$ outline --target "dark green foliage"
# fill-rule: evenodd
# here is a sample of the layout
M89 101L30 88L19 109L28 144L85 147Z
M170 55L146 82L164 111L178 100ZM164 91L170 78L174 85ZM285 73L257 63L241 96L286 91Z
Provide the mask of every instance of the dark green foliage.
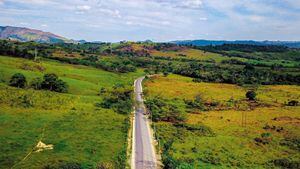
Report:
M253 101L253 99L254 101L256 97L256 93L252 90L250 92L249 90L246 94L246 98Z
M299 169L300 167L300 162L298 161L293 161L289 159L285 158L281 158L283 159L277 159L272 161L275 166L280 167L286 169Z
M206 51L214 52L227 51L238 51L251 53L254 52L284 52L288 51L288 47L283 46L271 45L264 45L266 46L258 45L240 44L225 44L221 45L217 45L215 46L211 45L202 47L198 47Z
M262 133L261 136L254 139L256 143L266 145L264 144L269 144L272 140L271 133Z
M49 164L44 167L44 169L83 169L83 168L79 163L73 162L61 162L58 164Z
M169 169L175 169L178 165L178 164L177 160L173 158L170 154L171 148L172 148L173 140L171 140L167 141L167 142L163 144L163 149L164 151L162 153L162 159L164 166L164 168Z
M187 108L197 109L202 110L204 110L205 106L204 108L204 102L202 98L201 99L201 95L197 95L194 100L185 100L185 102L187 106Z
M179 107L174 100L171 100L169 101L165 99L163 99L159 97L155 97L155 98L148 99L145 103L146 103L147 107L152 115L153 122L154 121L160 121L177 122L181 122L186 120L186 112Z
M26 78L23 74L19 73L17 73L13 75L10 80L9 85L15 87L22 88L26 87L26 82L27 84Z
M30 86L31 87L36 90L41 90L42 89L42 85L43 79L39 77L38 77L36 78L35 78L31 81Z
M123 86L120 87L115 85L114 90L106 92L104 96L103 102L97 104L96 106L99 106L103 108L112 108L118 113L123 114L127 114L131 112L132 108L132 89L130 88L126 88Z
M45 74L43 79L44 79L41 85L42 87L42 89L58 92L62 93L66 93L68 91L68 87L66 83L60 79L59 80L57 75L52 73L53 74Z
M300 138L287 138L283 139L280 143L280 145L284 146L288 146L290 148L294 150L296 150L300 151Z
M299 105L299 101L295 100L290 100L292 101L289 101L287 105L290 106L298 106Z
M202 136L215 136L215 134L211 128L203 124L191 124L181 123L177 123L179 124L174 124L174 126L178 127L183 128L189 131L194 132Z

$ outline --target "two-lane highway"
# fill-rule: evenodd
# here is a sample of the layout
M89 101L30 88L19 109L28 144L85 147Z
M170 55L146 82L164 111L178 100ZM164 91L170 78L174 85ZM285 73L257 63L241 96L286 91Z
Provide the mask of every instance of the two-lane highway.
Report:
M153 139L150 128L149 121L146 115L145 110L146 112L145 107L143 102L142 93L142 82L144 78L145 77L140 77L142 78L138 78L135 82L135 96L136 102L134 122L133 132L133 155L132 168L135 169L153 169L157 168L157 165L155 153L153 142Z

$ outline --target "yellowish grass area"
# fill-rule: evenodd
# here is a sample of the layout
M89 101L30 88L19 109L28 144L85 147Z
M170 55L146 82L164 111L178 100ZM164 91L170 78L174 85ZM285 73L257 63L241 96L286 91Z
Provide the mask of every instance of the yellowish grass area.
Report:
M177 144L176 147L185 151L191 148L194 144L198 145L198 149L202 152L221 152L223 153L217 153L213 156L222 160L226 164L235 165L232 159L240 159L235 161L236 163L243 166L263 168L262 166L273 159L284 158L290 158L296 160L300 158L298 151L284 146L280 146L280 142L285 138L294 138L299 137L300 133L299 129L300 125L299 107L274 107L270 108L260 108L250 111L237 111L233 110L225 111L211 111L206 113L194 114L189 114L187 123L195 124L200 123L209 126L216 133L216 137L208 138L187 138L184 144ZM271 143L265 145L256 143L253 139L261 137L261 133L270 133L272 139ZM185 156L193 156L197 159L198 154L189 153ZM274 127L275 125L276 129L263 129L267 125ZM243 114L246 118L245 123L246 124L242 125ZM276 131L279 127L284 129L280 132ZM180 154L175 155L180 158ZM222 152L224 149L226 153Z
M280 126L284 128L288 133L284 132L279 134L279 133L274 132L274 134L279 135L283 134L284 135L288 134L294 136L300 136L300 129L299 131L300 124L300 118L299 114L300 110L300 107L262 107L264 108L259 108L249 111L238 111L234 110L220 111L211 111L207 113L194 114L190 114L187 122L192 124L203 123L211 127L217 134L221 134L244 135L244 134L251 135L258 135L267 131L262 128L267 124L271 126ZM244 115L246 124L242 125L242 119Z
M195 96L200 94L205 100L212 100L222 102L232 99L236 100L245 99L245 93L250 89L233 84L213 83L204 83L206 82L197 83L193 82L191 78L172 74L167 77L159 76L155 76L148 80L145 85L149 94L153 96L157 95L168 98L174 98L193 99ZM267 86L259 86L256 92L257 94L257 99L262 102L274 105L283 104L291 100L300 100L300 86L292 85L269 85Z
M78 53L73 53L75 52L71 53L68 53L64 51L58 50L54 52L53 55L55 57L60 57L75 58L84 58Z
M153 56L157 56L170 57L175 58L184 57L192 59L203 60L215 60L216 62L220 62L223 60L228 60L229 58L230 57L222 56L219 54L209 52L205 52L201 50L191 49L184 49L186 50L178 51L159 51L155 50L151 51L151 53ZM244 60L246 59L231 57L233 59Z
M287 158L298 161L300 157L299 151L279 144L285 138L296 138L300 136L300 106L295 107L285 106L284 103L290 100L299 100L300 96L300 86L286 85L272 85L268 86L259 86L256 91L258 102L266 104L256 107L251 110L247 108L246 111L239 109L219 110L215 110L200 112L196 114L189 114L186 123L193 124L203 124L210 127L216 133L216 137L200 137L196 135L187 135L181 140L177 141L173 144L174 152L173 157L177 159L188 160L209 159L208 165L212 161L217 161L221 164L206 167L209 168L269 168L263 165L265 165L272 160L282 158ZM191 99L199 93L206 99L211 99L216 101L225 102L231 98L235 100L244 100L242 104L251 104L245 100L245 94L248 89L237 85L210 83L194 83L191 78L176 75L170 75L166 77L158 76L152 78L145 83L146 89L146 96L150 97L158 95L165 98ZM253 139L260 138L262 133L270 133L272 141L268 144L259 144ZM264 129L266 125L274 128ZM278 128L284 129L277 132Z
M213 99L217 101L226 101L232 98L237 99L245 98L244 97L246 90L243 88L236 85L216 83L198 83L192 82L192 78L176 75L171 74L167 77L159 76L155 76L145 84L148 93L153 96L157 95L168 98L177 98L190 99L194 99L195 96L200 94L204 99L209 100Z

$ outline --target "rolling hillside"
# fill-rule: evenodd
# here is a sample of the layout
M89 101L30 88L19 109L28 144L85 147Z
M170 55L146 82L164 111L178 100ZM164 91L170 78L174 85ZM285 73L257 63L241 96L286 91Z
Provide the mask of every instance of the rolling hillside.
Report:
M5 26L0 26L0 39L8 39L20 41L24 42L28 41L32 41L44 43L71 43L75 41L73 41L58 35L52 34L54 33L45 32L38 30L26 28L19 27Z

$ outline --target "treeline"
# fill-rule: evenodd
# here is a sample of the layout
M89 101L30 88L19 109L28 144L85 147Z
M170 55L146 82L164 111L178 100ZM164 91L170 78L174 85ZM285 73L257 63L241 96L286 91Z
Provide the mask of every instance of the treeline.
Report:
M216 46L211 45L200 47L199 48L205 51L213 52L226 51L238 51L251 53L254 52L286 52L289 50L288 47L283 46L271 45L264 45L266 46L259 45L241 44L224 44L222 45L214 45Z
M15 57L19 57L29 59L34 59L36 53L38 53L39 56L46 57L51 56L54 49L55 48L53 44L42 44L34 42L30 42L22 43L24 42L19 42L4 40L0 40L0 55L6 55Z
M147 73L162 73L166 74L171 73L177 74L194 78L194 82L213 82L235 84L243 85L244 84L262 84L266 85L277 84L300 84L300 74L294 74L287 72L281 71L281 65L272 65L271 69L259 68L247 63L241 62L235 62L244 66L242 67L223 66L213 63L208 63L204 64L194 60L190 61L188 59L183 62L177 62L166 60L159 60L152 58L130 58L137 66L146 68Z

